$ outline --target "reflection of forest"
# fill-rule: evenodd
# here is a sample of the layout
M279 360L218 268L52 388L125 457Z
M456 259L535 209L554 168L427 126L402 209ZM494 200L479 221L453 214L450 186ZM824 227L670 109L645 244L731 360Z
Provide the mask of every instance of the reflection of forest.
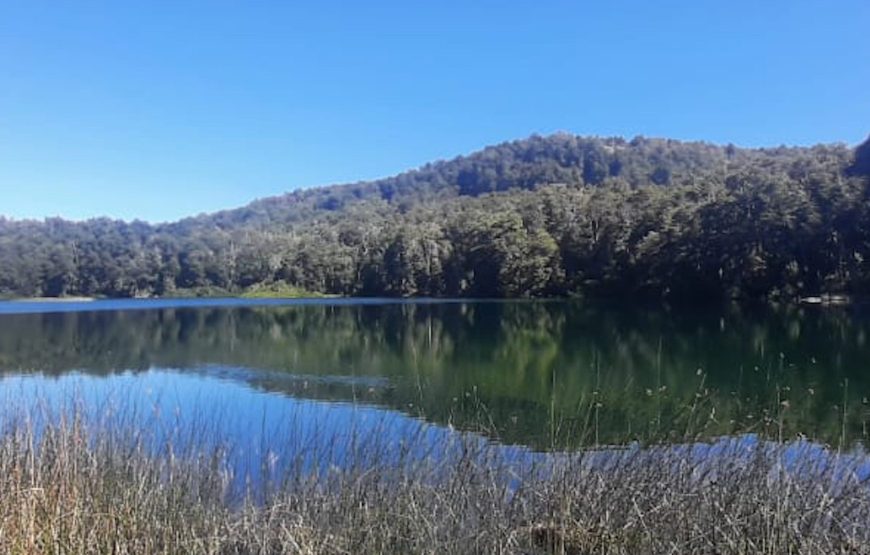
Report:
M488 425L488 431L506 441L544 446L586 433L585 440L613 442L631 437L656 438L668 433L726 433L740 429L766 429L791 435L798 432L834 442L842 435L844 399L849 437L864 437L864 397L869 394L866 374L868 320L845 312L787 309L697 311L603 307L561 302L519 302L515 303L410 304L359 306L307 306L275 308L213 308L13 315L0 316L0 368L4 373L37 371L54 375L75 369L97 374L162 367L180 369L224 366L271 370L263 373L238 373L254 386L304 397L376 403L462 427Z

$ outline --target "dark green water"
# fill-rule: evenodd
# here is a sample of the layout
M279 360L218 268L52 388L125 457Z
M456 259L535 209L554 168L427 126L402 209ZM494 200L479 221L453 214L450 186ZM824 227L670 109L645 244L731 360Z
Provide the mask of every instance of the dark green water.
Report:
M483 432L490 439L542 449L590 444L758 432L788 439L800 435L832 444L862 442L868 433L870 385L870 318L856 310L817 308L737 308L675 310L564 302L394 303L319 302L295 304L264 302L254 306L217 302L156 303L124 301L52 307L6 304L0 310L0 390L38 379L43 388L59 383L71 372L93 384L123 374L127 380L169 371L169 376L197 375L203 388L212 380L230 383L244 391L294 403L301 399L379 408L432 423Z

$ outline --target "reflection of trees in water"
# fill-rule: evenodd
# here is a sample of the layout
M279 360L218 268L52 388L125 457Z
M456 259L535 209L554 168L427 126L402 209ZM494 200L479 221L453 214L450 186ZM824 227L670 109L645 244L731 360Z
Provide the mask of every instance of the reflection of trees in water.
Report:
M5 372L38 371L56 375L76 368L96 374L161 367L188 369L210 365L234 366L275 371L245 378L255 386L303 397L362 401L385 405L461 426L491 422L502 439L544 445L584 431L603 442L628 437L657 437L674 430L724 433L748 427L837 438L842 433L845 392L846 430L851 437L863 434L867 321L845 312L782 308L705 310L701 311L608 307L557 302L402 304L355 306L307 306L272 308L212 308L12 315L0 317L0 370ZM308 379L304 376L387 377L388 388L379 382Z

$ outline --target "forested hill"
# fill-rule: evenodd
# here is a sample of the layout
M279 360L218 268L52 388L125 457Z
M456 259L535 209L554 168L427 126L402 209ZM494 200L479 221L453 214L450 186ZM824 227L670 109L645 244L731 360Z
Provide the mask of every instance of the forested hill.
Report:
M854 151L843 145L821 145L810 148L751 149L658 139L587 138L559 134L506 143L378 181L303 190L254 202L245 207L161 225L100 219L77 223L52 218L42 222L0 219L0 296L143 296L295 289L345 295L513 297L524 296L605 295L711 299L733 297L791 298L825 292L870 292L870 140Z

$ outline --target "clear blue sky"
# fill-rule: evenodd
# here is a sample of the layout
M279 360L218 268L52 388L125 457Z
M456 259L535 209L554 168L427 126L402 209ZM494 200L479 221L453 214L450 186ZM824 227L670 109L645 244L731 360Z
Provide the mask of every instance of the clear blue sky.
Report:
M658 136L760 145L860 142L870 131L870 0L632 1L380 1L351 2L89 1L0 0L0 214L18 218L60 215L75 220L99 215L160 221L235 206L300 187L377 178L502 141L561 130L587 135Z

